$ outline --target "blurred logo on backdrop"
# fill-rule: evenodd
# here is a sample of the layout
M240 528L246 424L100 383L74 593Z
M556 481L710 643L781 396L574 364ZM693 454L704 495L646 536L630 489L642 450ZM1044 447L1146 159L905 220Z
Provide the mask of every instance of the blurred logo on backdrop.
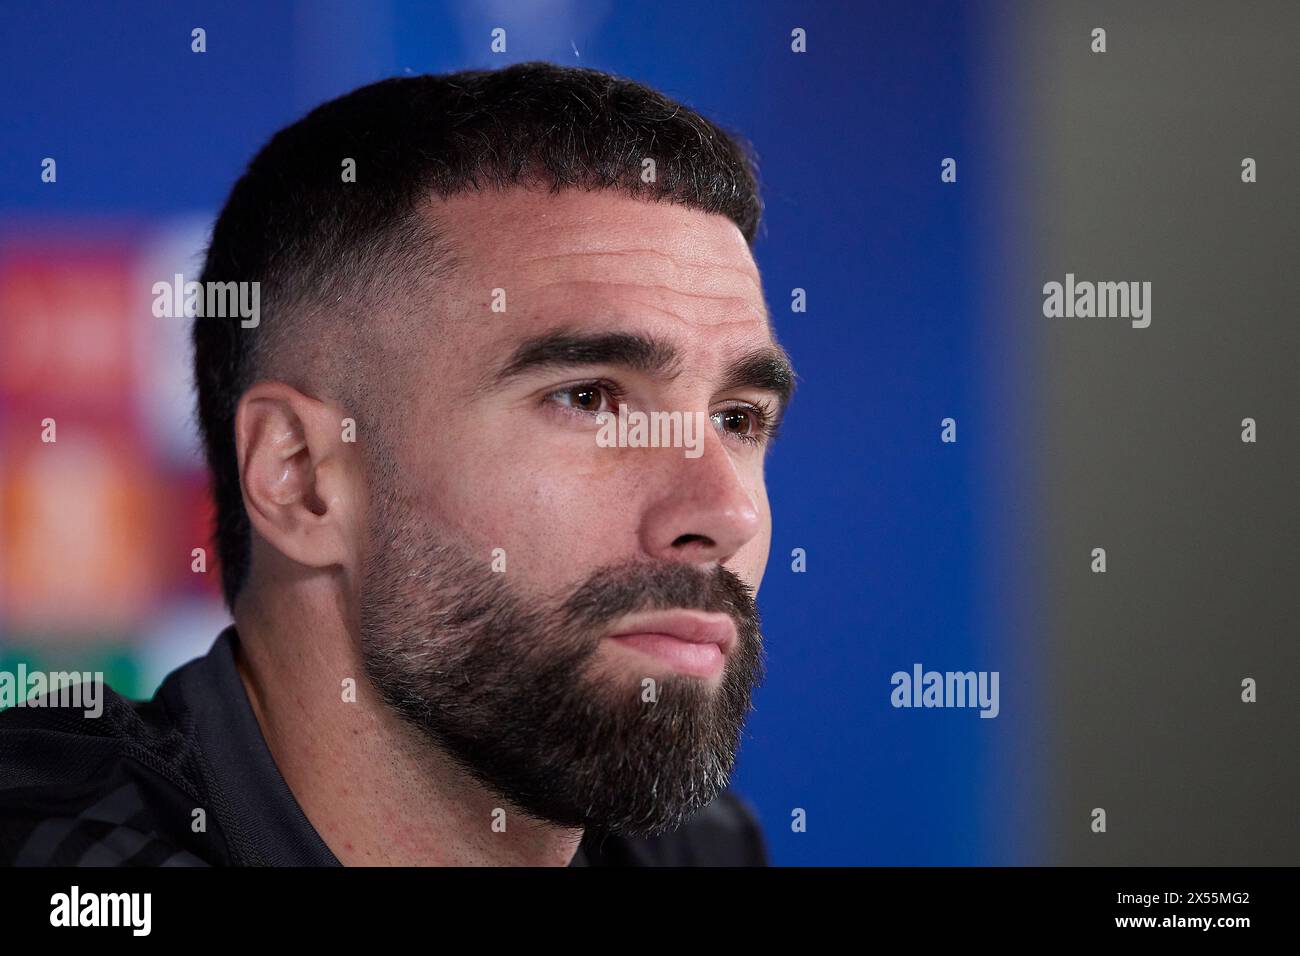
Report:
M215 562L196 574L191 557L194 548L209 549L210 510L204 470L191 414L188 320L153 315L154 283L195 269L206 239L206 219L193 218L141 228L136 224L43 226L31 231L12 230L0 237L0 664L104 670L108 681L122 693L147 697L167 670L206 650L226 617L220 606Z

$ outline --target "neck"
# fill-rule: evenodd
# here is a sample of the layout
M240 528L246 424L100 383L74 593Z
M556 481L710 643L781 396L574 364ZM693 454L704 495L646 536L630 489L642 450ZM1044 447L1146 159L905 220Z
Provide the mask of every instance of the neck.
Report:
M460 770L427 736L396 716L371 686L365 674L356 640L336 595L306 593L311 587L300 582L271 596L268 589L242 595L234 614L239 635L238 668L255 714L275 762L306 816L343 865L486 865L567 866L575 854L583 832L530 818Z

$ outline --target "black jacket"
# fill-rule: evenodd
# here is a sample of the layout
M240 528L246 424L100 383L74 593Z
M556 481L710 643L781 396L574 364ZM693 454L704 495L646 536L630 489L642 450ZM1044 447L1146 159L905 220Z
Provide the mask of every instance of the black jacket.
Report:
M131 701L104 687L102 714L87 718L81 709L13 707L0 714L0 865L187 866L219 865L336 866L340 863L311 825L282 777L263 738L235 664L236 631L232 625L220 634L209 653L171 672L150 702ZM646 839L585 836L571 866L768 865L764 842L752 809L728 791L673 833ZM195 833L197 810L202 810L203 827Z

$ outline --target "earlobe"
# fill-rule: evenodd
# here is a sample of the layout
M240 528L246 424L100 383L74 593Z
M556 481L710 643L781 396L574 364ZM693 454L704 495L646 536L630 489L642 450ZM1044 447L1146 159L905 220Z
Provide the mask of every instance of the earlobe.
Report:
M249 389L241 400L235 419L236 445L245 507L254 530L283 556L310 568L347 563L348 513L347 467L339 467L346 454L336 429L328 426L340 418L335 409L280 382L261 382Z

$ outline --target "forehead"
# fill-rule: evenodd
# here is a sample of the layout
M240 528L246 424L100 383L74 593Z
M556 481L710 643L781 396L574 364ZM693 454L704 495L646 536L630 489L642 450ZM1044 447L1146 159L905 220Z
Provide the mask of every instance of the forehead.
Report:
M610 191L565 190L559 193L518 189L463 194L431 204L430 213L437 229L449 242L460 261L452 295L461 299L450 314L470 320L469 334L483 345L511 342L558 327L644 331L703 347L748 346L772 341L760 278L750 250L738 228L726 217L667 203L656 203ZM502 295L493 290L504 290L505 313L491 311Z

